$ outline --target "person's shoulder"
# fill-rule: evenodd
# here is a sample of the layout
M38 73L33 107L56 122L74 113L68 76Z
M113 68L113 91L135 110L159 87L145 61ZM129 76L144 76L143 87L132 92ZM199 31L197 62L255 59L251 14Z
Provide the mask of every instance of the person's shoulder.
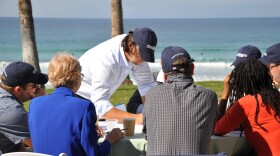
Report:
M11 109L11 108L15 110L21 110L18 108L24 109L23 106L24 105L17 100L16 99L14 96L7 94L5 96L1 96L0 99L0 109Z
M74 96L68 96L68 101L69 101L74 105L82 106L86 107L91 104L93 103L89 100L81 98Z
M149 90L147 94L155 96L158 95L162 95L164 92L164 94L173 92L174 91L174 87L171 85L167 83L161 83L163 84L158 84L154 87Z
M242 97L239 99L238 98L238 102L241 106L242 105L246 106L248 102L249 103L252 105L253 104L257 105L255 104L257 104L255 95L251 95L250 94L246 95ZM260 103L262 103L262 99L260 95L257 96L257 97Z
M195 89L201 92L210 96L218 96L216 94L212 89L206 88L202 86L196 85L195 84L193 85Z

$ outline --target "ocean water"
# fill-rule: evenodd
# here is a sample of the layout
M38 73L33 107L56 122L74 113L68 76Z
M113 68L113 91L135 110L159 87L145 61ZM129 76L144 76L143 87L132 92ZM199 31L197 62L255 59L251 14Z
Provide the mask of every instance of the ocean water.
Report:
M171 45L176 46L180 46L186 49L195 61L195 73L194 77L195 81L216 80L223 80L226 74L232 70L231 65L239 48L248 44L257 46L263 54L270 45L280 42L280 18L235 18L231 19L124 19L124 29L125 33L137 27L149 27L155 31L158 38L158 43L155 54L156 58L156 63L149 64L152 71L156 71L160 70L160 66L159 62L161 53L164 48ZM111 38L111 28L110 19L65 19L43 18L34 18L36 39L39 56L41 70L46 73L49 59L58 51L65 51L73 54L78 58L86 51L92 47L110 38ZM0 17L0 72L2 72L6 65L12 61L22 60L21 45L21 36L19 22L19 18L10 18Z

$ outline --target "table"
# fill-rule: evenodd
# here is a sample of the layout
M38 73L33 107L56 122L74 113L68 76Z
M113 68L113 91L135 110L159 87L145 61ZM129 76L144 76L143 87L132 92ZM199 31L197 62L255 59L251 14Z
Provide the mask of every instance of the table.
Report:
M130 137L126 137L124 138L112 145L110 153L110 156L135 156L146 155L147 147L147 142L145 138L146 135L142 133L142 131L143 125L136 125L135 128L135 135ZM100 143L104 141L104 138L100 138L98 141ZM118 126L121 130L123 127L123 125L122 124L118 124ZM102 123L99 122L99 126L104 127L104 123L100 122ZM106 130L105 131L106 133Z
M240 132L238 131L234 131L222 136L212 136L211 139L209 151L210 154L216 154L220 152L225 152L229 155L227 156L236 156L247 155L251 152L252 148L249 144L244 136L244 134L243 133L241 138L240 136Z
M242 155L247 155L251 150L252 149L246 140L244 136L240 137L240 133L239 131L235 131L223 136L212 136L211 139L209 150L209 154L216 154L221 152L225 152L229 155L227 156ZM142 130L143 126L141 125L136 125L135 130L135 136L131 137L126 137L123 139L112 145L111 149L110 156L135 156L146 155L147 147L147 140L145 139L146 135L142 133ZM103 142L105 138L99 138L99 143ZM118 124L118 128L123 128L122 124Z

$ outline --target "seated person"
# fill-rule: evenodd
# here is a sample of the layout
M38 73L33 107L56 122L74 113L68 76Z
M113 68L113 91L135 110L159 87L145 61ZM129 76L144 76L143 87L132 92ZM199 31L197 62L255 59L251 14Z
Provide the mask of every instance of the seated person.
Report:
M273 81L280 92L280 43L278 43L271 46L267 49L265 54L260 59L260 61L266 65L269 68L271 75L272 73Z
M95 125L97 118L95 108L91 101L75 97L75 92L79 89L83 75L81 72L81 67L78 60L71 55L64 53L57 53L51 60L48 67L49 81L55 89L52 94L36 98L31 101L29 109L29 124L32 141L35 152L43 153L53 155L58 155L61 153L65 153L69 156L82 156L107 155L109 154L111 145L123 137L124 135L119 128L115 128L106 136L105 140L102 144L98 145L98 135L97 130L101 136L100 128Z
M1 76L0 89L0 152L5 153L14 152L25 151L25 144L31 147L32 146L30 138L30 134L28 126L28 114L24 107L23 108L23 103L35 97L45 94L43 85L47 83L48 79L47 75L39 72L30 64L23 62L17 61L9 64L4 70Z
M247 61L238 64L232 72L229 81L229 101L233 104L221 119L217 123L215 129L215 135L224 135L238 127L241 123L245 133L245 137L254 149L258 155L264 156L275 155L280 155L280 147L278 143L280 136L280 98L278 90L277 90L269 71L267 67L259 61L255 59L251 59Z
M261 58L261 54L260 50L256 47L251 45L247 45L242 47L237 51L236 57L234 61L231 66L232 66L236 67L239 63L247 61L248 59L252 59L253 58L257 59ZM219 105L219 114L220 112L219 118L221 118L224 114L226 110L227 106L228 108L230 104L228 103L229 89L229 80L230 74L227 74L227 75L224 80L224 88L221 99L220 98Z
M194 81L192 76L194 73L194 67L193 60L184 48L175 46L171 46L164 49L161 56L162 68L166 78L165 83L158 85L146 94L146 100L143 113L146 119L147 140L148 142L147 151L147 155L181 155L208 154L211 137L214 127L216 118L218 114L218 105L217 96L215 92L200 86L194 85Z

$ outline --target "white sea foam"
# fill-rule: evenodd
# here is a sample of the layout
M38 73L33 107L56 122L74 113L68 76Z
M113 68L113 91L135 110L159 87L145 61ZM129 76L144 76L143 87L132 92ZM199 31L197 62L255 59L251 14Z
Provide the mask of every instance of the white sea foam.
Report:
M230 73L233 68L232 66L231 68L231 63L217 62L194 62L195 65L194 78L195 81L203 81L218 80L222 81L225 77L227 73ZM152 72L159 71L161 68L161 66L159 62L155 63L149 63L149 65L151 69Z
M194 62L195 66L194 80L197 81L203 81L218 80L222 81L226 75L228 73L234 68L230 66L231 64L232 63L216 62ZM161 66L158 60L157 59L155 63L149 63L152 73L153 72L159 71L161 68ZM41 72L46 73L48 72L48 62L44 62L40 63ZM2 73L4 69L10 62L9 62L4 61L0 62L0 73ZM48 82L46 86L49 88L52 86ZM131 75L130 74L132 80L134 84L136 84L135 81Z

